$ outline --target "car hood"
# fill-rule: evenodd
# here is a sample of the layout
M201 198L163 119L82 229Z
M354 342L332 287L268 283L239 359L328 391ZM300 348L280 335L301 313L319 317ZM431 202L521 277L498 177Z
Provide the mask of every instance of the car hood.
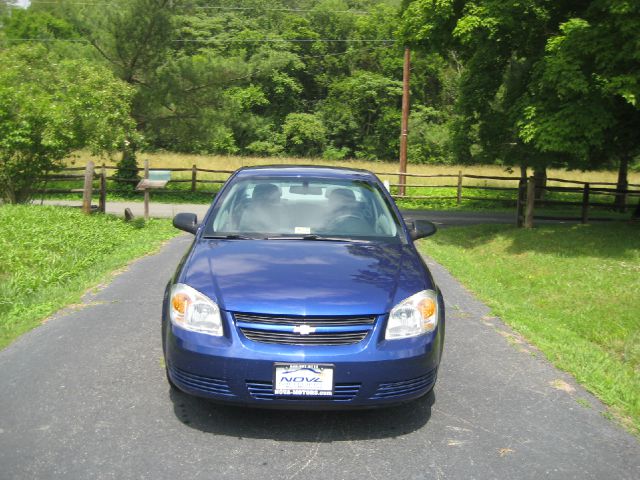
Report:
M418 291L432 287L426 268L411 246L398 244L329 242L301 240L203 240L195 243L178 280L191 286L216 301L223 310L239 312L286 315L324 316L329 315L366 315L387 313L397 302Z

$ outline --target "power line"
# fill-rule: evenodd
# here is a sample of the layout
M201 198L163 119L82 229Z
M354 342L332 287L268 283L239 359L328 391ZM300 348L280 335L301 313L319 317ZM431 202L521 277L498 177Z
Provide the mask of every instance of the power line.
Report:
M369 11L357 10L318 10L312 9L280 8L248 7L209 6L200 6L186 7L185 5L184 9L208 10L239 11L253 11L276 12L309 13L348 13L358 15L369 15ZM115 6L119 4L111 2L65 2L64 5L87 6ZM32 4L51 5L62 5L58 2L48 1L32 1ZM173 7L177 8L181 7Z
M329 39L325 38L317 39L306 38L292 39L267 38L255 39L222 39L213 37L208 38L192 39L174 39L168 41L174 43L219 43L223 44L244 43L311 43L315 42L328 43L368 43L391 44L395 43L395 39ZM83 39L36 38L7 38L6 41L39 42L63 42L90 43L89 40Z
M396 41L392 39L315 39L309 38L291 39L273 38L251 39L219 39L213 37L206 39L175 39L170 41L180 43L190 43L207 42L209 41L223 43L278 43L282 42L301 43L307 43L320 42L329 43L333 42L342 43L392 43Z
M368 15L370 12L357 10L322 10L322 11L311 9L280 8L245 7L235 7L213 6L195 6L194 9L209 10L213 9L218 10L241 11L266 11L283 12L306 13L322 13L326 12L333 13L349 13L359 15Z
M359 48L345 51L345 52L330 53L318 55L308 55L297 57L301 60L305 59L318 58L323 58L331 56L336 56L352 54L358 52L372 52L386 47L378 46L379 47L365 48Z

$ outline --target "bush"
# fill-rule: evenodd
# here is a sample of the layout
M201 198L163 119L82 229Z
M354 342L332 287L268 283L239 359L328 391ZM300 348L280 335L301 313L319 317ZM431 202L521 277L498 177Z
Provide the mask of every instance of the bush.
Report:
M339 148L332 146L328 146L323 153L323 158L329 160L342 160L348 157L350 153L349 149L345 147Z
M138 172L137 165L135 144L127 142L122 152L122 159L118 162L116 171L113 177L118 186L118 191L123 191L130 192L134 191L137 183L141 178Z
M264 140L259 140L251 143L245 148L246 152L253 155L264 157L275 156L279 156L283 154L284 148L281 144L275 142Z
M454 160L450 152L449 127L445 121L447 116L442 112L430 107L425 107L417 106L410 119L410 123L408 143L408 155L412 163L437 164L452 164Z
M286 116L283 128L283 132L285 139L287 152L295 156L307 156L316 157L320 155L323 150L326 143L326 129L321 119L313 114L301 113L293 113Z
M129 113L132 90L105 68L91 64L84 60L61 60L40 45L22 45L9 48L0 52L0 198L9 203L17 203L29 200L41 177L48 172L58 170L62 165L62 160L76 150L87 147L93 154L117 149L133 125Z

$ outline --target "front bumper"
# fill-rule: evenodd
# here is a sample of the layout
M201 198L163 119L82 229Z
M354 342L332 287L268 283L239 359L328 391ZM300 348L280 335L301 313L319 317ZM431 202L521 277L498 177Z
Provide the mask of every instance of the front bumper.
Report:
M376 407L400 403L421 397L432 389L436 379L444 333L444 315L440 320L439 325L434 333L410 339L388 341L384 340L385 317L380 317L365 339L355 345L323 346L276 345L256 342L247 339L235 327L229 313L225 315L225 337L215 337L186 331L173 325L165 318L165 353L168 376L177 387L189 394L227 403L266 408L337 409ZM328 364L334 365L334 395L327 397L303 396L299 397L279 396L273 393L274 366L275 362L282 363Z

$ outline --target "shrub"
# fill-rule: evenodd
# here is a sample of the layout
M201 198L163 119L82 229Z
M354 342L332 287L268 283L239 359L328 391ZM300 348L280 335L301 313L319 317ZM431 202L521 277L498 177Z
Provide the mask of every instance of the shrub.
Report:
M117 149L133 126L129 113L132 90L105 68L91 64L85 60L61 60L40 45L21 45L0 51L0 197L9 203L17 203L29 200L40 179L45 173L59 169L62 165L62 160L76 150L87 147L94 154Z

